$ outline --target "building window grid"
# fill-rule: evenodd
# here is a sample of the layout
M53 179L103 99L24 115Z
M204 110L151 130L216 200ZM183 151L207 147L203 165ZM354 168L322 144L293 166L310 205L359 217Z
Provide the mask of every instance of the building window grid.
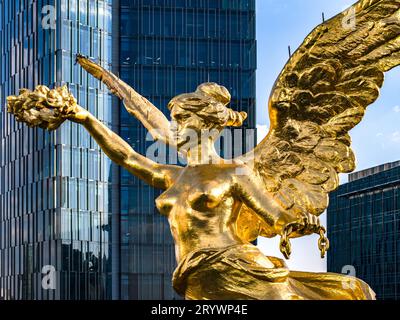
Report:
M21 81L15 81L15 83L11 86L7 84L3 85L6 89L5 93L6 92L8 92L13 91L14 87L11 87L13 86L18 87L18 83L21 83L26 80L27 75L30 71L22 70L22 74L20 77ZM19 124L15 127L13 122L12 122L9 117L6 122L8 123L8 135L5 136L9 136L10 132L15 132L15 129L20 130L23 128ZM154 192L149 192L141 196L141 197L140 201L143 203L147 203L152 200L154 196ZM71 81L71 87L75 85L79 85L83 83L86 83L87 80L83 79L81 73L78 77L74 78L73 79L71 75L71 80L75 79L79 81ZM172 246L168 245L164 248L164 254L166 255L170 257L170 263L174 263L173 259L174 259L172 254L168 255L168 253L172 252L171 247ZM235 71L231 74L236 76L234 76L234 80L235 79L233 83L234 83L233 87L238 87L239 82L241 81L236 80L240 78L240 73L239 71ZM47 63L49 59L45 55L43 59L47 59L46 61L42 60L38 61L39 67L43 67L43 65L47 65ZM245 99L234 99L240 102L240 100L243 104L247 103L250 106L255 102L250 99L247 101L249 102L245 102ZM71 279L76 277L76 275L72 273L69 273L62 276L62 277L66 278ZM40 82L44 79L47 80L51 79L47 76L42 79L36 79L35 81L36 83ZM36 37L36 40L44 41L43 35L39 35L39 37ZM73 296L73 293L68 290L65 294L69 297ZM100 48L102 43L104 43L104 37L100 37ZM31 159L28 159L25 161L26 165L29 165ZM33 190L37 190L37 186L33 187L32 183L30 188ZM149 213L154 214L154 209L153 211L150 207L149 209ZM102 110L101 105L102 105L101 101L98 106L99 110ZM200 67L196 72L201 73L203 72ZM217 75L218 79L222 79L224 78L220 78L220 74L218 71ZM100 54L101 54L106 52L104 50L100 50ZM74 71L70 69L70 74L73 75ZM94 35L94 31L91 31L90 34L92 36ZM174 68L175 69L170 69L174 71L172 72L177 72L178 70ZM66 54L68 57L68 51L62 54L62 55ZM51 75L51 70L49 70L47 74ZM28 201L29 205L33 203L33 201ZM90 52L95 52L95 50L91 49L90 48ZM227 78L226 79L228 82L232 80L228 78ZM17 79L18 78L13 75L13 79ZM198 79L194 78L193 78L193 82L194 82ZM60 161L59 154L57 160L58 161ZM103 184L100 185L104 188L101 189L105 190ZM192 3L193 7L194 6L198 4ZM3 93L3 89L2 91L2 96L6 96ZM7 55L6 59L9 59L9 55ZM193 48L194 42L191 43L191 44ZM66 66L66 68L70 68L70 66ZM168 234L168 230L166 229L166 233ZM164 281L166 281L166 277L164 277ZM143 73L141 73L140 76L143 76ZM34 150L29 150L30 153ZM204 72L202 76L204 79ZM225 56L227 56L227 53L225 53ZM10 195L8 195L8 198L10 198ZM9 204L9 199L7 203ZM98 24L101 25L101 22ZM156 85L157 89L159 88ZM69 6L70 2L68 2ZM64 62L62 65L64 66ZM98 88L94 88L97 90ZM66 145L68 146L68 142ZM99 89L101 90L104 88ZM165 108L165 106L162 107ZM98 185L97 182L96 185ZM165 226L162 227L165 228ZM210 4L209 2L208 5ZM92 142L91 145L92 147ZM90 179L89 182L90 184ZM162 279L161 282L163 281ZM30 291L32 290L27 290Z
M1 173L0 210L6 214L0 214L0 222L1 230L7 229L6 237L0 240L2 255L0 267L0 279L6 274L6 281L1 282L2 287L8 292L9 297L17 297L23 290L26 298L31 298L41 296L41 290L37 290L40 280L35 287L32 281L40 279L38 268L25 276L30 286L21 288L11 284L17 283L19 274L14 274L15 265L10 265L5 269L5 265L15 260L12 251L27 247L26 241L42 243L45 239L54 240L57 231L47 227L53 220L55 214L54 209L49 211L52 202L45 192L49 187L50 180L46 177L50 169L43 163L49 158L48 154L56 143L55 134L43 134L36 129L27 131L24 125L15 123L12 118L1 110L0 114L1 124L1 147L9 152L2 152L7 158L1 157L0 166ZM40 1L25 9L22 3L18 14L6 14L5 19L0 19L0 56L5 65L0 66L0 100L4 102L5 96L15 92L23 84L33 88L33 83L45 82L50 83L56 80L53 74L55 58L52 54L56 51L54 45L55 34L51 32L45 32L36 25L31 26L38 21L33 19L31 11L36 9ZM27 217L32 217L33 211L37 218L44 217L41 223L28 223L29 229L27 233L22 236L22 226L26 225ZM0 6L0 13L5 6L11 10L14 1L1 1ZM34 63L38 76L31 83ZM89 232L83 231L79 238L87 240ZM29 137L28 143L20 144L21 136ZM103 47L100 53L110 53L103 49L109 38L102 41ZM10 44L10 39L17 39L10 49L4 44ZM107 240L106 235L98 237L98 242ZM42 146L40 137L46 140L46 146ZM101 199L107 199L105 187ZM16 63L10 63L12 57L17 57ZM36 197L43 198L43 201L35 202ZM37 255L36 261L42 260L42 255ZM103 25L109 29L110 25L103 21ZM22 197L28 199L24 202L20 201ZM107 208L106 204L101 204L101 208ZM101 107L110 102L107 99ZM105 2L100 2L104 10ZM57 172L57 168L53 168L52 173ZM52 246L44 243L48 249ZM39 50L32 50L36 45ZM40 142L34 146L33 141ZM28 170L29 175L22 174ZM24 151L20 149L24 144ZM99 215L98 211L92 215ZM109 60L111 57L104 54ZM87 147L86 142L81 143ZM108 246L101 245L104 249ZM82 226L88 224L82 222ZM10 36L16 34L15 38ZM99 90L105 91L103 87ZM24 169L19 172L20 167Z
M192 29L185 37L167 34L159 34L155 14L166 15L170 14L163 7L169 5L165 2L158 8L154 5L147 8L135 5L135 10L125 10L125 16L121 14L121 20L130 21L138 27L130 29L126 27L120 29L120 35L123 40L120 47L121 57L121 76L139 92L143 94L165 112L166 106L170 98L180 93L193 91L199 83L207 81L215 81L227 86L233 95L232 101L238 109L247 110L254 105L253 94L249 92L249 100L236 88L255 71L251 67L247 69L249 74L245 74L245 69L237 68L225 64L223 69L220 64L213 67L209 64L195 63L201 59L190 53L197 51L196 45L202 41L208 45L221 43L221 47L235 43L245 43L238 39L234 40L222 37L218 39L209 39L206 35L202 37ZM171 297L171 286L165 279L169 279L171 271L175 265L172 240L170 236L168 227L164 221L160 220L160 228L156 228L159 222L156 218L157 214L153 204L154 198L157 194L138 181L132 182L122 169L121 180L121 191L122 195L121 212L121 240L122 244L121 259L121 265L126 266L123 270L122 287L122 297L129 298L144 298L149 280L159 284L164 282L163 296L160 298ZM145 133L136 123L131 124L129 117L123 109L121 116L121 126L122 136L133 145L137 151L143 152L144 145L135 143L143 140ZM164 280L159 280L160 273L153 274L157 269L145 271L144 266L153 264L156 268L155 257L160 250L166 256ZM187 10L182 8L174 10L170 18L174 24L180 21L184 24L189 12L199 16L204 15L205 10ZM139 49L143 57L137 60L128 41L137 41L131 46ZM135 19L147 12L151 22L142 23L143 19ZM221 50L218 54L227 61L229 50ZM129 30L139 30L139 34L145 31L146 35L129 34ZM133 219L133 215L137 214L137 208L140 208L140 219ZM165 236L164 243L161 247L157 240ZM130 201L125 201L124 194L129 194ZM145 254L149 252L153 254L149 257ZM151 262L143 264L148 258ZM140 250L141 246L148 249ZM171 43L170 48L165 44ZM188 59L189 56L197 60ZM212 51L206 55L212 55Z
M398 299L398 289L397 282L399 269L397 257L398 243L400 237L399 220L400 209L399 204L399 184L391 187L360 194L346 198L341 195L375 185L380 185L392 181L397 181L400 173L399 167L376 174L353 181L349 184L341 186L339 190L331 195L332 204L328 211L328 224L329 230L332 235L335 253L328 256L328 271L340 272L341 266L353 262L357 268L357 275L371 284L380 299ZM353 243L351 255L349 249L345 244L349 242L349 233L343 228L348 220L354 224L353 216L348 215L348 205L352 205L359 216L360 225L354 230L360 238ZM347 257L344 261L342 257Z

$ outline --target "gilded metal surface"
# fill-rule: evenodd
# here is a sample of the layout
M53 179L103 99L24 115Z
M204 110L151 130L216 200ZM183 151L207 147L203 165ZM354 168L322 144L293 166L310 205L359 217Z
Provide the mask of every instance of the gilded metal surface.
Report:
M274 86L269 103L271 126L269 134L255 149L251 161L248 154L229 163L217 155L214 148L215 135L210 137L204 145L196 144L184 149L185 133L190 129L200 134L206 129L220 131L227 126L240 126L246 117L245 113L236 112L226 107L230 100L230 94L225 88L213 83L202 84L194 93L180 95L172 100L168 106L177 125L175 131L168 120L157 108L114 75L82 56L77 57L78 63L91 74L106 84L115 95L122 99L127 110L150 130L154 137L178 148L188 161L188 167L159 164L135 152L130 146L87 111L77 105L75 100L65 88L53 90L40 86L33 93L24 89L19 97L8 97L8 110L29 125L55 129L66 119L82 124L111 159L151 185L166 191L155 201L159 211L168 218L176 246L176 255L179 265L175 271L173 281L176 291L189 299L374 299L374 292L361 280L338 274L322 273L290 272L282 260L265 256L249 242L260 236L271 237L281 235L281 251L288 258L291 252L290 239L316 233L320 235L319 245L322 257L330 247L318 217L328 206L328 193L339 187L338 173L350 172L355 169L355 158L351 149L349 131L362 120L366 107L377 100L385 72L400 64L400 0L361 0L349 10L318 26L308 37L287 63ZM354 25L348 24L347 19L354 19Z

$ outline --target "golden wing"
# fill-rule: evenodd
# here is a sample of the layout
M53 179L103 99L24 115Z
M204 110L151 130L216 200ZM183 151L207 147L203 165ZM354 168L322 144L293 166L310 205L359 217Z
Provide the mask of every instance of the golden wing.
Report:
M254 150L254 157L249 163L263 180L266 189L283 208L297 214L304 212L320 215L328 207L328 194L339 186L338 174L352 172L355 168L355 156L350 148L351 140L348 132L362 120L367 106L371 104L377 99L384 80L384 73L400 64L400 0L360 0L348 10L321 24L309 35L287 63L275 84L270 97L269 108L271 127L268 135ZM262 221L247 207L243 207L236 224L239 235L245 240L252 241L258 236L274 236L266 223ZM349 17L355 22L355 26L348 22Z

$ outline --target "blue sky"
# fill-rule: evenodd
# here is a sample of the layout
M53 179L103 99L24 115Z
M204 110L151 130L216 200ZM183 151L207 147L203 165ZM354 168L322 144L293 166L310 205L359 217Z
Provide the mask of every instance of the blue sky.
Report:
M258 53L257 88L257 120L260 136L265 135L269 124L267 106L269 94L276 79L288 58L288 44L294 52L313 28L322 22L322 11L327 19L343 11L357 1L341 0L330 1L312 0L257 0L257 31ZM400 160L400 67L388 73L380 98L375 104L370 106L364 120L350 133L353 141L352 147L357 157L357 171L387 162ZM326 271L326 261L321 259L317 247L317 236L311 236L300 239L292 239L293 251L291 260L287 262L290 268L294 270L319 271ZM259 246L266 254L281 257L278 247L279 239L259 239ZM347 181L347 176L341 176L341 182ZM326 224L326 218L323 214L322 221Z

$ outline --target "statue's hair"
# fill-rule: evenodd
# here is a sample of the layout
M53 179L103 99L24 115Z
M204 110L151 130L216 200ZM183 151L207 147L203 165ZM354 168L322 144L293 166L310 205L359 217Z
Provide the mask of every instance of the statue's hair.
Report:
M189 93L180 95L172 99L168 106L170 110L175 106L177 106L185 110L188 110L193 112L200 117L206 122L222 127L233 126L238 127L242 125L247 116L247 112L238 112L226 107L231 102L231 96L229 92L226 88L215 83L202 83L194 93Z

